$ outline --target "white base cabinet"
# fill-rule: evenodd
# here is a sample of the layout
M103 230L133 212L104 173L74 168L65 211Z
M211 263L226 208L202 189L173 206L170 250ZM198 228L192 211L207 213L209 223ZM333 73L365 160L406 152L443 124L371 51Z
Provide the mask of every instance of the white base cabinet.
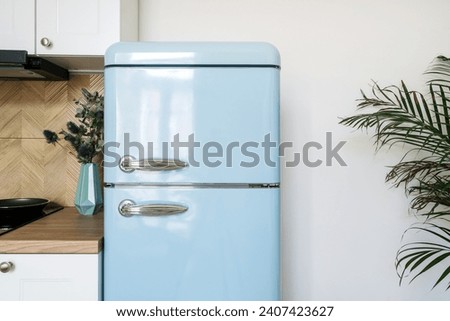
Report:
M0 276L0 300L10 300L53 301L60 300L64 301L93 300L102 300L102 253L97 254L0 254L0 265L1 269Z

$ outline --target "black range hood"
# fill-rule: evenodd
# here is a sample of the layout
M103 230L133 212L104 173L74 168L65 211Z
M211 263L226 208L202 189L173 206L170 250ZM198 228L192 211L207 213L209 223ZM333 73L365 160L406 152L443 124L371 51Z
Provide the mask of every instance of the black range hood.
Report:
M55 64L40 57L28 55L27 51L23 50L0 50L0 79L5 80L15 80L19 79L28 80L45 80L49 81L68 80L69 76L69 72L65 69Z

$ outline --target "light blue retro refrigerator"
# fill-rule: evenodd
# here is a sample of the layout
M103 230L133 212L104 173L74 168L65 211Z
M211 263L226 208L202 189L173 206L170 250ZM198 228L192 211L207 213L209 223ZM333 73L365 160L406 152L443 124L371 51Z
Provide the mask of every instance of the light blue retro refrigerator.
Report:
M279 131L279 78L280 64L278 51L268 43L225 43L217 42L191 43L142 42L113 44L108 50L105 57L105 125L104 172L105 190L104 299L110 300L280 300L279 169L278 157Z

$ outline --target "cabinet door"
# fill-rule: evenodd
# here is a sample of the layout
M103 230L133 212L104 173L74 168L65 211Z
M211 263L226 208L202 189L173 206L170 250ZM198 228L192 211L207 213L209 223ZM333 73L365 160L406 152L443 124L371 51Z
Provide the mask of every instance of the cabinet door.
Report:
M0 263L11 263L11 268L8 272L0 273L0 301L5 300L36 300L40 301L51 300L101 300L101 256L97 254L0 254Z
M36 40L37 54L46 55L104 55L106 48L113 43L120 40L120 14L121 0L37 0L36 9Z
M0 39L1 49L5 49L26 50L30 53L35 53L35 48L34 25L35 19L34 15L35 9L35 0L0 0Z

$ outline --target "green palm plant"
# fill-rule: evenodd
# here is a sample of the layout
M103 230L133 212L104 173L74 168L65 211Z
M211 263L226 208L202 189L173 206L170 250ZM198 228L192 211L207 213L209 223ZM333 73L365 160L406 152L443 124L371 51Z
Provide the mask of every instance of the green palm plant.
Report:
M408 278L411 282L424 273L431 270L438 270L438 276L433 287L446 281L446 290L450 288L450 202L450 59L439 55L431 64L425 74L430 77L425 94L409 90L402 80L400 86L381 87L375 82L372 87L372 94L368 97L363 91L357 107L360 113L343 119L339 123L358 129L374 129L375 144L377 150L384 146L390 147L396 144L406 145L410 147L400 162L391 168L386 177L386 181L392 183L395 187L404 186L406 192L411 198L410 208L417 214L418 222L409 228L404 234L404 243L398 251L395 264L401 283ZM405 241L413 236L413 240Z

